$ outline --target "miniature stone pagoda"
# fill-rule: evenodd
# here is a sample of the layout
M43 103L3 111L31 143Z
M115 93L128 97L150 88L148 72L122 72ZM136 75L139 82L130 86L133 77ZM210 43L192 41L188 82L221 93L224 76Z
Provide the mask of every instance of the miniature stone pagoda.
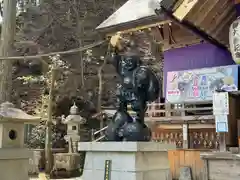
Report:
M24 124L35 124L40 122L41 118L32 116L27 114L21 110L14 107L13 103L5 102L0 105L0 169L1 179L6 180L28 180L29 159L33 155L31 151L25 148L24 147Z

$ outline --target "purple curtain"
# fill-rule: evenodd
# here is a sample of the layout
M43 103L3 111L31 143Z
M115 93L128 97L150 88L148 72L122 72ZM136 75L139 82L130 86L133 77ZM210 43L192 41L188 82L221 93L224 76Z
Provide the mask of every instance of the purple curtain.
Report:
M213 45L205 43L201 44L200 44L182 48L168 50L168 51L164 52L164 90L165 92L166 84L166 80L167 72L194 69L210 67L229 65L235 64L232 58L230 53L219 48Z

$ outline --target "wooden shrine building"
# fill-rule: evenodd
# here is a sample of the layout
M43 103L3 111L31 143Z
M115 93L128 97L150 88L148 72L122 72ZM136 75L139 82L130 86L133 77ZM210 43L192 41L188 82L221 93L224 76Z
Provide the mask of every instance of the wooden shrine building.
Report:
M233 61L229 51L229 28L232 23L237 17L237 12L234 1L230 0L129 0L106 20L95 29L109 37L119 31L125 34L132 33L140 31L149 33L154 40L156 44L160 44L163 49L164 63L163 72L164 78L163 89L165 101L149 104L146 114L146 120L152 128L153 132L153 140L168 143L175 143L180 150L169 153L173 178L179 178L179 167L184 165L192 167L193 179L202 179L202 173L203 163L200 158L200 152L219 149L220 141L219 133L216 133L215 126L215 118L213 114L211 91L208 97L192 99L188 101L188 95L178 101L174 102L168 93L177 93L175 92L168 92L171 83L169 79L177 80L176 79L180 73L182 77L188 77L197 72L219 72L224 74L221 77L222 84L215 77L210 81L215 83L211 84L212 91L219 85L224 85L225 81L235 84L238 91L238 68ZM229 105L231 110L228 119L229 124L228 131L225 138L226 142L225 146L233 147L238 145L238 121L240 115L237 109L240 103L239 96L233 93L229 93ZM186 86L183 81L177 84L178 89ZM230 74L222 72L222 69L229 69ZM209 85L206 79L206 86L209 91ZM174 74L177 74L176 78Z

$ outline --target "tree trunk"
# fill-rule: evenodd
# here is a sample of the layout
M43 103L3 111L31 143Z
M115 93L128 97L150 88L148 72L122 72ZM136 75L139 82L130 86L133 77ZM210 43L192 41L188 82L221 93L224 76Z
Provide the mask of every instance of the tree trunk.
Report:
M2 26L0 50L0 56L5 57L10 56L12 53L12 49L15 35L16 21L16 0L4 0L3 7L3 19ZM0 103L4 102L5 101L11 101L12 87L12 61L10 60L1 60L0 63Z
M52 116L53 100L53 96L54 86L56 79L56 72L57 70L54 66L51 71L51 83L49 88L50 88L49 94L48 109L48 118L46 124L46 133L45 148L45 152L46 168L45 170L47 174L50 174L53 167L53 161L51 149L52 147Z
M102 75L103 77L102 72L104 67L106 63L106 60L104 60L104 62L100 67L98 71L98 76L99 80L98 91L97 111L101 114L102 111L102 107L101 109L102 103L102 96L103 86L102 88L103 84L103 79ZM103 124L103 119L102 115L100 115L100 131L101 129L102 130L104 125ZM103 132L101 131L101 135L103 135Z
M102 99L103 83L103 72L102 72L104 68L107 63L107 59L109 58L110 46L109 44L108 47L106 55L106 58L105 56L103 64L99 67L98 72L98 77L99 81L98 88L98 97L97 106L97 110L101 115L102 111ZM104 116L100 115L100 130L102 130L104 127L103 117ZM101 137L103 135L103 131L101 131Z

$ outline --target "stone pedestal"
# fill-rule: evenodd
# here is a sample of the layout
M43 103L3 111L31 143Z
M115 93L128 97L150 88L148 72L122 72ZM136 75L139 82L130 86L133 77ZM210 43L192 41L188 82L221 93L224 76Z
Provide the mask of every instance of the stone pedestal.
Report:
M203 175L204 175L203 179L210 180L239 180L240 178L239 170L240 168L240 154L233 154L229 152L206 152L200 154L202 161L203 159L204 164L204 168Z
M27 149L20 149L20 147L17 151L17 149L0 149L0 179L5 180L25 180L29 179L28 175L29 165L29 158L32 157L33 153Z
M80 151L86 151L86 155L84 168L83 175L83 180L89 180L104 179L105 173L105 164L106 160L110 160L110 171L108 180L171 180L169 163L168 156L168 150L172 150L176 148L176 146L172 144L164 144L153 142L80 142L78 146Z
M79 168L80 156L78 153L56 153L58 154L54 154L54 160L55 164L54 169L64 169L69 172L76 170L80 169Z

